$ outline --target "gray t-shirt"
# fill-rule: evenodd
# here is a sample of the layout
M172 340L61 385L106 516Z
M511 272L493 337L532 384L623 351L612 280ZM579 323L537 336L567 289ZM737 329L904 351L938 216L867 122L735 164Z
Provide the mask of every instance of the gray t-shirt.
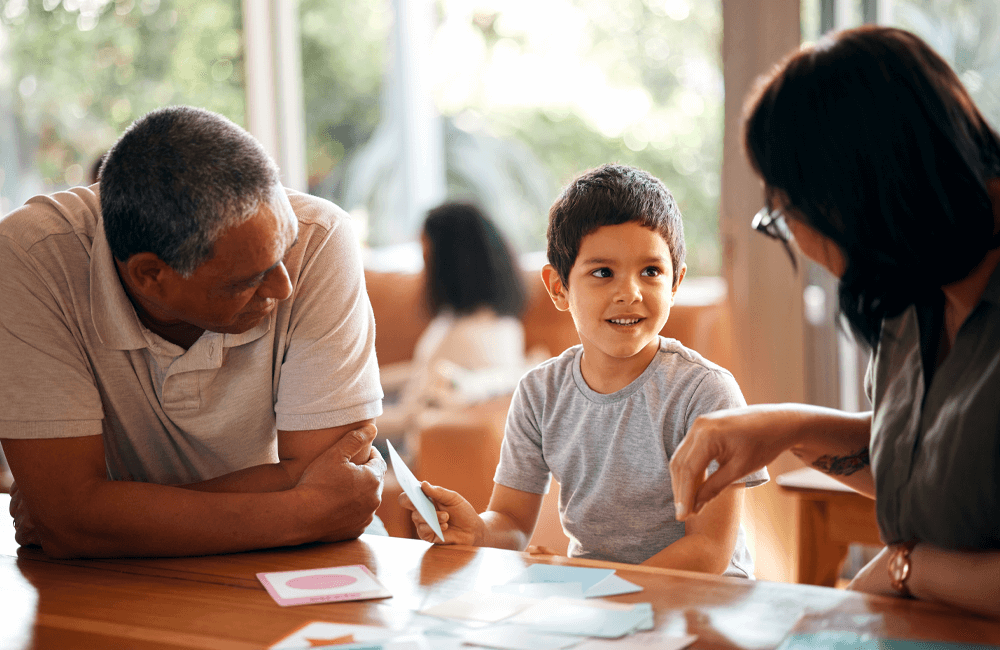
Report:
M595 393L585 382L581 372L582 346L575 346L527 373L520 383L511 404L495 482L514 489L539 494L547 492L551 474L560 483L559 508L562 525L570 539L569 556L639 564L685 535L684 523L676 520L668 461L698 415L721 409L746 405L733 375L675 340L661 337L660 350L642 374L628 386L612 394ZM745 542L742 525L726 576L753 577L753 562ZM740 480L749 488L769 480L765 469Z
M897 317L886 320L869 369L866 388L873 405L871 460L876 486L876 510L881 535L888 543L916 539L949 549L1000 549L1000 266L993 273L979 301L958 332L955 342L941 366L932 372L941 325L942 298L920 306L911 306Z

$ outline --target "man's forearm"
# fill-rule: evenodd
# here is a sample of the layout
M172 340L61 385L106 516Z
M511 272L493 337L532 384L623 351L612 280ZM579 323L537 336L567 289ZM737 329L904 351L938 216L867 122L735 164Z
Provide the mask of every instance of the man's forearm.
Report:
M266 464L247 468L208 480L179 486L184 489L205 492L254 493L277 492L291 489L295 486L301 474L301 469L294 471L286 464L280 463Z
M322 430L302 431L278 431L279 462L254 466L200 482L182 485L186 489L207 492L228 492L257 493L289 490L297 484L307 466L323 452L352 431L367 428L374 437L374 424L372 419ZM363 457L354 459L359 465L367 461L367 446L362 451Z
M58 526L47 525L44 518L35 519L44 550L51 556L66 557L174 556L212 554L303 543L317 538L312 513L303 510L306 505L293 490L266 494L206 494L173 487L142 483L108 481L87 490L64 509Z
M3 440L3 446L19 488L19 495L45 552L57 557L169 556L231 552L316 541L336 541L358 536L369 522L379 503L385 464L370 444L375 432L373 428L351 431L306 465L293 489L258 493L213 493L149 483L108 481L104 473L104 450L100 436L33 440ZM368 462L361 466L350 461L368 449Z

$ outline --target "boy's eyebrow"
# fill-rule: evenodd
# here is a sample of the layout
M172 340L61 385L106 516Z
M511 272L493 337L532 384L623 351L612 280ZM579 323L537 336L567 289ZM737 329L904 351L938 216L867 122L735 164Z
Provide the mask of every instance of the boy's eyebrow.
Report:
M592 257L580 261L580 263L585 265L598 264L610 264L620 261L616 258L596 257ZM644 263L663 263L668 257L666 256L651 256L641 261Z

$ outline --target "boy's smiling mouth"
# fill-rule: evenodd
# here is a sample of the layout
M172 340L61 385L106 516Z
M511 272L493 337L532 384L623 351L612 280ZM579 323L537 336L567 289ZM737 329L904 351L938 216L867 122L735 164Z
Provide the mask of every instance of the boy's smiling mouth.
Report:
M614 325L625 326L630 326L638 324L644 318L635 317L633 318L620 318L608 319L607 323L608 322Z

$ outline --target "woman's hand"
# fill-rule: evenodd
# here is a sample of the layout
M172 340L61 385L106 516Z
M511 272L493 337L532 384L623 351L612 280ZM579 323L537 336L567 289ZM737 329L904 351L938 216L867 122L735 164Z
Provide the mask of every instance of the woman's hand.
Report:
M456 544L482 546L485 538L485 524L470 503L457 492L433 485L425 481L421 485L423 493L434 503L440 525L444 538L443 543L418 512L407 495L403 492L399 497L399 504L404 508L411 511L411 517L420 539L437 544Z
M794 443L791 434L795 418L794 410L776 405L756 405L746 407L716 411L697 418L671 459L670 468L677 520L683 521L693 513L699 512L703 506L736 481L764 467ZM713 459L718 461L719 469L706 479L706 471Z
M887 596L899 596L900 594L892 587L888 571L888 562L890 554L890 547L884 547L877 555L860 570L849 584L847 589L862 592Z
M759 405L718 411L698 417L671 459L670 467L677 519L682 521L692 513L696 513L730 484L767 465L782 452L789 449L804 462L820 469L862 494L873 497L874 487L867 453L870 435L871 413L849 413L829 408L799 404ZM719 469L706 479L706 470L713 459L719 462Z

